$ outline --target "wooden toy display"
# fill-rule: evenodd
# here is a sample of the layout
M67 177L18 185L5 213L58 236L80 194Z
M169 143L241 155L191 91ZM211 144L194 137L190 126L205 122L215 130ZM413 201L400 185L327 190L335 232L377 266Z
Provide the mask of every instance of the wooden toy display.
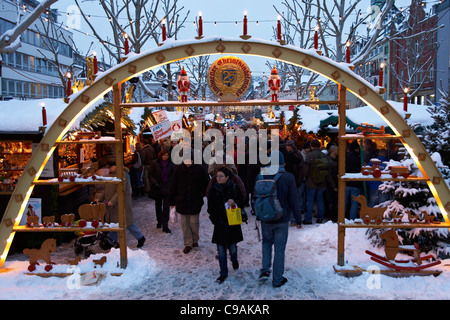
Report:
M85 227L87 224L87 222L91 222L92 227L96 228L100 225L99 224L104 222L104 216L106 212L106 205L102 203L98 203L100 204L85 204L80 206L78 210L81 219L79 223L80 228L81 227Z
M358 202L361 206L360 215L361 218L365 224L368 224L373 221L377 224L381 223L383 219L383 214L386 210L386 208L371 208L367 206L367 201L365 197L366 196L361 195L357 196L358 197L353 196L353 200Z
M105 256L104 256L102 257L101 258L97 260L93 260L94 264L94 268L96 268L97 265L100 265L102 268L103 266L106 262L107 261L107 257Z
M80 140L85 139L89 140L96 139L100 139L101 137L101 131L93 132L87 132L81 131L83 132L77 132L76 136L76 140Z
M374 125L372 124L368 124L367 122L365 123L361 123L361 126L356 129L356 131L361 132L363 135L378 134L382 135L385 134L385 127L383 126L380 127L380 129L374 129Z
M69 227L74 226L75 215L73 214L63 214L65 215L61 215L61 226L65 227Z
M31 272L36 269L36 264L39 265L38 260L41 260L47 263L45 269L47 272L51 270L54 263L50 260L50 255L52 252L56 252L56 240L51 238L44 241L42 244L40 249L24 249L23 254L30 256L30 265L27 269Z
M398 237L394 229L391 229L379 236L381 239L385 240L385 258L366 249L366 253L370 255L372 260L382 265L397 271L401 271L420 272L420 271L437 265L441 263L441 261L436 261L423 264L423 261L431 259L431 255L421 256L418 244L407 246L400 245ZM395 259L399 252L405 252L413 255L413 258L405 260L399 260Z

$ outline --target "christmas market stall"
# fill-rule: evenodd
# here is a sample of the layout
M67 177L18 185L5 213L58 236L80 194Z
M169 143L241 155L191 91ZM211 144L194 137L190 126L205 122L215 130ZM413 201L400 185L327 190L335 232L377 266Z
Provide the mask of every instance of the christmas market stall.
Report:
M18 100L0 101L0 112L2 120L0 135L0 212L3 213L14 190L17 182L21 176L32 154L38 146L47 129L57 118L67 105L61 99L43 99L28 101ZM78 187L61 189L55 186L39 185L34 188L27 206L29 212L42 218L42 213L55 214L80 202L87 201L89 194L87 189ZM76 165L77 154L75 150L64 148L56 149L48 161L42 173L44 178L55 178L63 173L68 174L72 169L66 169L72 165ZM72 132L81 125L79 120L73 124ZM21 225L26 224L27 215L24 215ZM18 239L27 239L26 235L22 234ZM89 157L89 152L86 152L86 157Z

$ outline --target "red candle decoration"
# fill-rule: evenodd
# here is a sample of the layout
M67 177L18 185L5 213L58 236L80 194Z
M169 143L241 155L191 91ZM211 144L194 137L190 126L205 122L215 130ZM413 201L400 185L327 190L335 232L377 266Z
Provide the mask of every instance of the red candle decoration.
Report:
M379 86L382 87L383 87L384 77L384 70L385 64L384 62L380 64L379 81Z
M281 17L279 14L277 24L277 40L280 41L281 41Z
M71 74L68 72L66 76L67 76L67 85L66 96L68 97L70 96L72 91L71 80Z
M351 43L349 40L346 44L346 63L350 63L350 49Z
M319 26L317 26L315 27L314 42L314 49L317 50L318 50L318 37L319 39L318 34Z
M98 72L98 63L97 59L96 54L97 53L93 52L93 70L94 74L97 74Z
M42 103L42 114L43 126L46 126L47 124L47 119L45 105L46 104Z
M162 24L162 39L163 43L165 41L167 37L166 30L165 19L163 19ZM199 31L200 33L200 28Z
M243 35L246 36L248 31L247 30L247 22L248 24L247 17L247 11L244 11L243 29Z
M202 14L203 13L199 12L199 16L198 25L199 23L198 30L198 36L201 37L203 36L203 27ZM165 28L165 24L164 27L162 28Z
M408 110L408 96L409 88L405 88L404 91L404 102L403 100L404 105L403 108L406 113Z
M125 40L124 45L125 54L126 56L129 52L129 47L128 36L125 32L124 36Z

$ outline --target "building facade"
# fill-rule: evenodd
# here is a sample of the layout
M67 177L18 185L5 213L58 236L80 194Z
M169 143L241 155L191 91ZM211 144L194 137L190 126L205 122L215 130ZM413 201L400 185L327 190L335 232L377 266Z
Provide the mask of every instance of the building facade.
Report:
M68 70L74 61L72 48L68 44L72 38L72 33L58 26L58 12L54 9L49 9L29 27L27 31L21 34L21 45L16 52L8 54L2 53L0 91L3 100L12 98L23 99L60 98L65 96L64 86L58 72L57 67L50 61L55 61L55 57L45 44L49 38L58 49L58 62L61 70ZM40 3L34 0L0 0L0 34L15 27L20 14L22 19L32 11ZM54 28L60 36L51 37L49 32L45 32L46 28Z

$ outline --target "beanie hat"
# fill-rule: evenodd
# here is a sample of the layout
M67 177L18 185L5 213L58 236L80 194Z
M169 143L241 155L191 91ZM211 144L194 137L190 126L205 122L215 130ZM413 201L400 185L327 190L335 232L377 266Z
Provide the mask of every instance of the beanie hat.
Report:
M321 146L320 142L318 141L320 140L315 139L311 141L311 147L318 148L322 147Z

